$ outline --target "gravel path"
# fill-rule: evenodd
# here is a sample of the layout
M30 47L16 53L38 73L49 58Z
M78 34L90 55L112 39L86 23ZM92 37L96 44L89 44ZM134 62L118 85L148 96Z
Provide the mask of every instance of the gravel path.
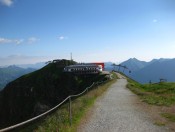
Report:
M79 127L77 131L80 132L165 132L169 130L167 128L154 125L154 123L148 115L147 113L143 112L143 110L141 110L137 104L138 100L137 96L128 90L126 87L127 82L125 78L120 75L120 79L114 84L108 90L105 94L96 101L94 108L91 113L92 113L83 124Z

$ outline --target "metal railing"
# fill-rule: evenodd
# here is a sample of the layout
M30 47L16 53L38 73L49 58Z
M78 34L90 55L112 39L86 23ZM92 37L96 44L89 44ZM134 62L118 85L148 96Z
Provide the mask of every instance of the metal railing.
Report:
M90 88L91 88L96 85L97 86L108 81L108 80L104 81L94 83L90 86L85 89L85 90L78 94L74 95L70 95L66 98L60 103L51 109L37 116L23 122L19 123L15 125L13 125L11 126L0 130L0 132L3 132L11 130L22 126L32 122L33 121L34 121L48 114L53 111L59 107L68 100L69 100L69 122L71 126L72 124L72 116L71 103L71 101L72 103L71 98L76 97L83 95L86 91L88 92Z

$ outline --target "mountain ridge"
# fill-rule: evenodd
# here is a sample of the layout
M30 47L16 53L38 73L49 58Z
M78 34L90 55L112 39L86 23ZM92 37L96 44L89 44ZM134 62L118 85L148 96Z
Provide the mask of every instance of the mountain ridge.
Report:
M121 65L128 67L132 72L139 70L146 66L148 63L144 61L141 61L135 58L131 58L121 63Z
M15 65L10 65L10 66L2 68L0 68L0 90L2 90L5 86L6 85L10 82L25 74L35 71L37 69L30 68L26 68L28 69L21 68Z
M175 78L174 77L175 73L175 69L172 67L175 67L175 61L174 57L173 59L162 58L158 59L154 59L148 62L142 61L136 59L132 59L132 58L120 64L127 66L128 69L132 71L131 73L127 72L125 74L129 76L135 80L141 83L147 83L151 82L156 83L154 82L159 82L161 78L164 79L165 79L169 82L175 82ZM133 62L135 66L135 67L132 66ZM142 67L139 66L143 65L142 66Z
M159 79L164 79L168 81L169 82L175 82L175 77L174 79L175 73L175 68L174 70L175 64L175 59L170 59L166 60L168 59L162 60L163 59L159 60L158 60L150 64L142 69L141 69L138 71L137 71L131 75L131 77L141 83L149 83L150 81L154 83L158 82L161 80Z

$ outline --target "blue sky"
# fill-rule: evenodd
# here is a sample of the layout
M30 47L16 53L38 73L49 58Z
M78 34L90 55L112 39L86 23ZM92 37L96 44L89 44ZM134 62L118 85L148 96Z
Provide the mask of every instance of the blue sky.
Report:
M71 51L72 52L74 60L78 62L97 62L104 61L121 62L127 59L135 57L141 60L149 61L154 58L175 58L175 0L0 0L0 65L18 64L29 63L33 63L62 58L69 59Z

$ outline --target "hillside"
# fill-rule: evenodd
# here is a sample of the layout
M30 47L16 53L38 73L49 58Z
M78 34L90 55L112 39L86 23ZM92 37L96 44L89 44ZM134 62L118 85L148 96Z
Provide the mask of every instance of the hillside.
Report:
M18 67L14 65L13 66L3 67L5 68L0 68L0 90L4 88L6 84L7 84L12 81L25 74L35 71L37 69L29 68L25 69Z
M75 75L63 72L63 68L68 65L76 63L71 61L66 60L62 60L60 61L55 63L51 63L39 70L29 74L23 76L8 84L0 93L0 109L0 116L1 128L7 126L17 123L30 118L39 114L49 109L54 106L60 102L69 95L78 93L91 84L95 81L104 79L104 75L100 75L82 76Z

